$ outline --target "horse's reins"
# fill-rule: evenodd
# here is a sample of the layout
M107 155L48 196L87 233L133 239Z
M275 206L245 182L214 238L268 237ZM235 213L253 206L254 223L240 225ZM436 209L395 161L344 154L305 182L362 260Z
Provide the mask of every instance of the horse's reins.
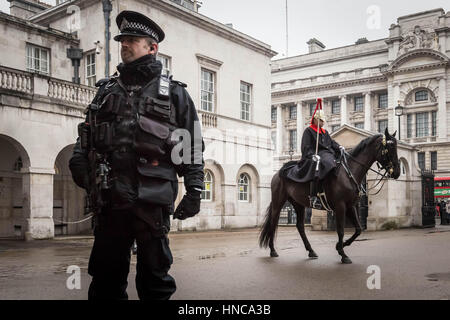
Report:
M365 194L369 196L368 191L372 190L376 187L383 181L383 183L379 190L374 194L370 194L371 196L376 195L380 192L383 187L386 180L386 174L388 173L388 169L385 169L385 173L383 175L379 172L381 171L376 171L370 167L365 164L364 164L359 161L349 153L345 151L341 150L341 156L343 160L342 162L343 166L351 180L354 182L357 187L360 196ZM377 176L380 175L381 177L376 183L376 184L369 188L365 189L363 185L357 183L348 165L346 155L348 155L354 161L363 167L368 170L370 170L377 174ZM380 167L379 163L377 161L377 167L383 169L383 167ZM381 149L378 149L378 153L379 153Z

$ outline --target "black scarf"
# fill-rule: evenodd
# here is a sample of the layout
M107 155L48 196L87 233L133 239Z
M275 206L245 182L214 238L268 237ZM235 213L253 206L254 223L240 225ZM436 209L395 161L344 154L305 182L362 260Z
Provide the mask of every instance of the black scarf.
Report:
M117 66L117 70L119 71L122 82L127 85L143 85L149 82L155 77L160 76L162 69L162 65L160 61L156 60L155 56L151 54L147 54L127 64L121 63Z

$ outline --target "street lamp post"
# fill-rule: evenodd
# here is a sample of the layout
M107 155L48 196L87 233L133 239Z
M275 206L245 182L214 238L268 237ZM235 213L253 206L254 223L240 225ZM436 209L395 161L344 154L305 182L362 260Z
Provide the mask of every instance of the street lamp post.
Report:
M400 118L403 114L404 107L401 106L399 101L397 107L395 107L395 114L398 118L398 129L399 133L398 140L402 139L401 138L400 123Z
M288 152L290 156L290 161L292 161L292 157L294 153L294 151L292 147L291 147Z

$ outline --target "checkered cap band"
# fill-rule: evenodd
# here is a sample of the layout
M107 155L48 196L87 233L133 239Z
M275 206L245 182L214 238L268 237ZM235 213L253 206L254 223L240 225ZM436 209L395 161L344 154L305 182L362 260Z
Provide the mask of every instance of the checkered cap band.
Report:
M141 31L153 38L158 42L159 42L159 38L158 33L149 27L145 25L138 22L129 22L124 19L123 23L122 23L120 31L122 32L129 31Z

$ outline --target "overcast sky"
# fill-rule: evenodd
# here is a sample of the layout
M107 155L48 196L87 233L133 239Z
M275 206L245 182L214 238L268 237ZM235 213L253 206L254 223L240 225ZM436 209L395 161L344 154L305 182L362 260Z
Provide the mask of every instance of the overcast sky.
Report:
M295 0L287 0L288 6L288 55L292 56L307 53L307 41L314 37L321 41L328 49L353 44L358 38L365 37L369 40L384 38L388 36L388 28L392 23L396 23L399 16L442 7L447 12L450 8L448 0L352 0L315 0L311 1ZM232 23L234 28L272 46L272 49L279 53L276 59L286 56L286 0L200 0L203 4L198 12L222 23ZM9 3L5 0L0 0L0 10L9 13ZM54 0L45 0L42 2L54 3Z

